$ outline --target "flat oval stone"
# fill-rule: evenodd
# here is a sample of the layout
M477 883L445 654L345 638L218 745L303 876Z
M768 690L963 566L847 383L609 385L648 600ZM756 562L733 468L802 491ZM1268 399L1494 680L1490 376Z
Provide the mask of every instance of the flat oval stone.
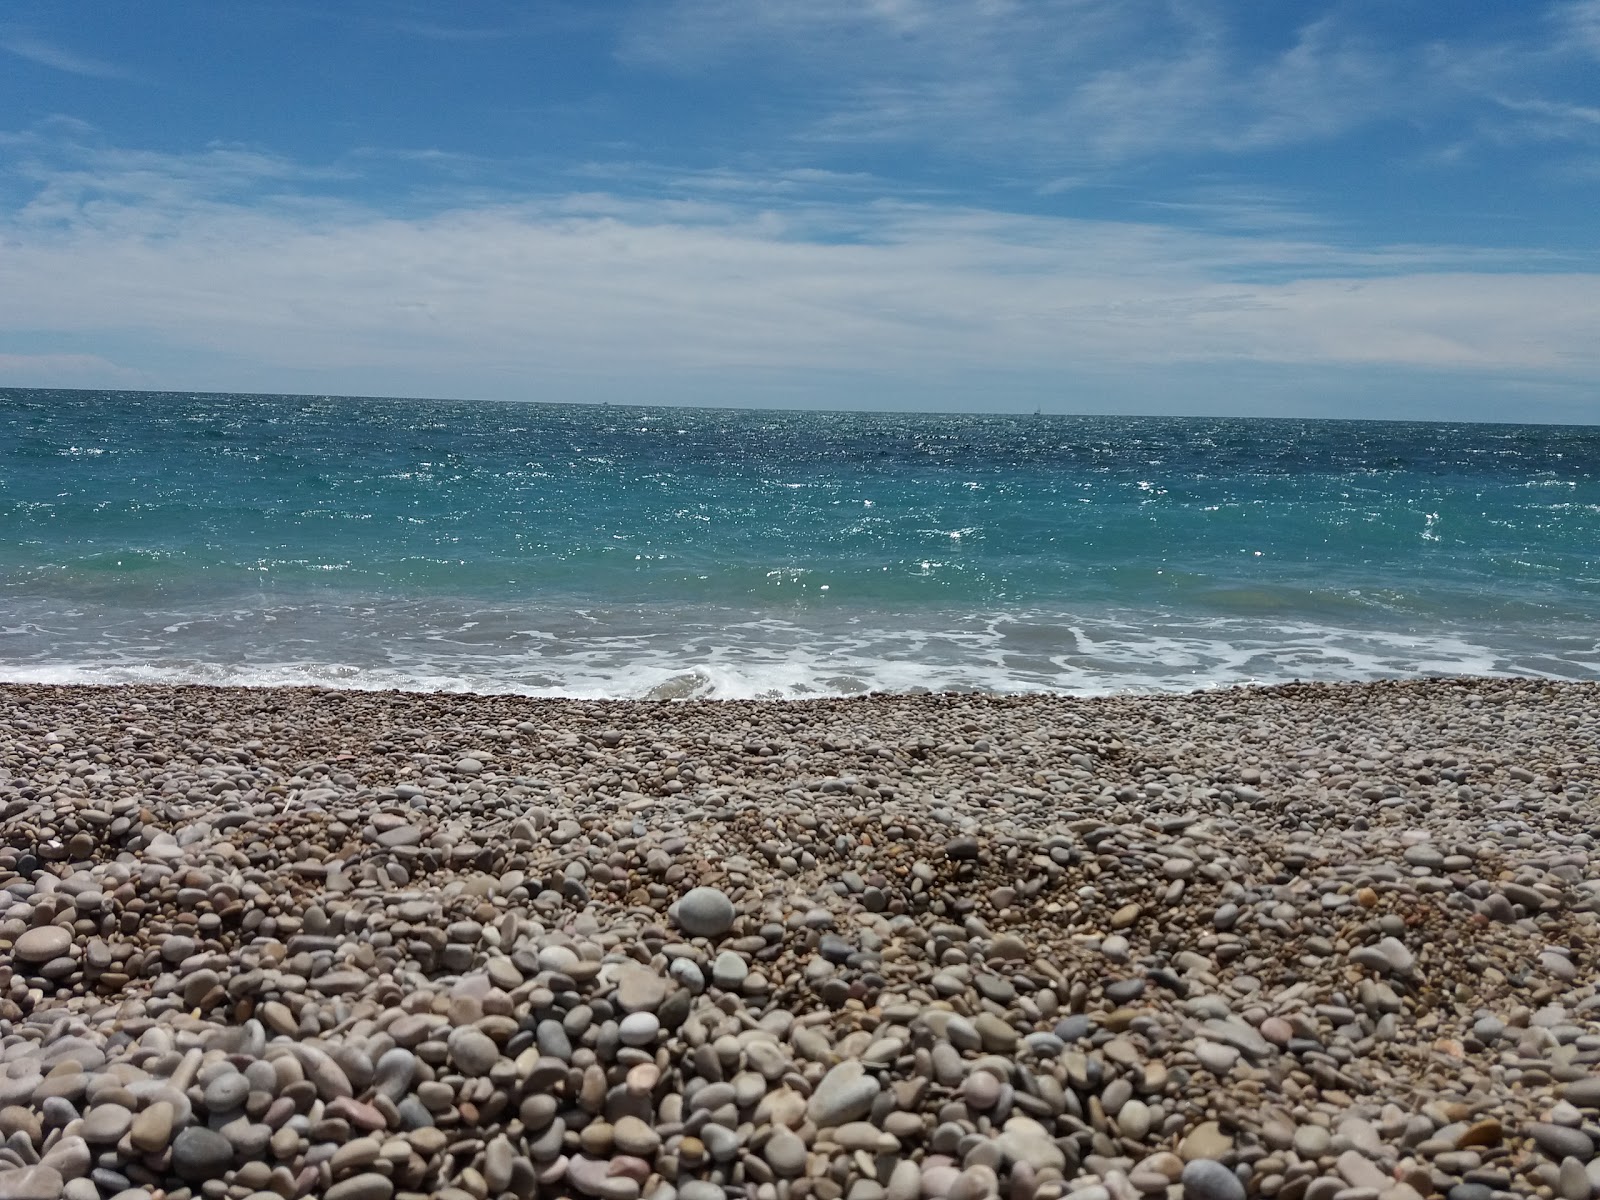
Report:
M1149 1108L1145 1103L1137 1099L1130 1099L1124 1103L1116 1113L1115 1120L1119 1131L1123 1137L1136 1141L1142 1141L1151 1128L1151 1117Z
M867 1075L860 1061L846 1060L831 1069L818 1084L808 1103L807 1114L819 1128L830 1128L865 1117L881 1089L876 1077Z
M1007 1053L1013 1050L1019 1038L1017 1031L1006 1021L990 1012L985 1011L978 1014L972 1023L982 1041L983 1048L989 1052Z
M23 962L40 965L67 954L72 946L72 936L69 930L59 926L52 925L33 928L26 931L16 939L13 949L14 956Z
M574 1188L582 1194L606 1200L636 1200L639 1194L639 1184L631 1178L610 1175L610 1164L606 1161L575 1154L568 1162L566 1176Z
M82 1131L83 1138L92 1145L115 1144L128 1132L133 1122L133 1113L123 1105L114 1103L104 1103L93 1106L85 1116Z
M7 1200L60 1200L64 1193L65 1183L61 1174L52 1167L38 1165L0 1171L0 1195Z
M393 1182L386 1176L373 1171L356 1175L333 1185L323 1192L324 1200L390 1200L394 1191Z
M1529 1132L1535 1143L1548 1157L1558 1162L1567 1157L1574 1157L1586 1162L1594 1155L1594 1144L1587 1134L1581 1130L1551 1123L1536 1123L1530 1127Z

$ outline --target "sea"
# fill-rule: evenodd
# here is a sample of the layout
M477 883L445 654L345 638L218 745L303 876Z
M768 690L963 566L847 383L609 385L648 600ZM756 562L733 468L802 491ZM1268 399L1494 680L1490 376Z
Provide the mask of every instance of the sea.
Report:
M1600 426L735 410L291 396L0 389L0 680L37 682L297 685L598 698L783 698L946 691L1096 694L1456 674L1600 680Z

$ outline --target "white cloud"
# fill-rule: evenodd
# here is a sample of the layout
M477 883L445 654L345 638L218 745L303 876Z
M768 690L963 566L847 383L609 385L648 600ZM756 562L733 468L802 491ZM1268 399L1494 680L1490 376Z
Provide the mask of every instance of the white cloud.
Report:
M1431 247L1342 248L1300 236L1196 234L1161 224L1047 218L885 201L842 203L715 185L703 199L657 200L603 193L559 195L520 204L473 204L406 220L295 191L295 165L267 156L222 149L190 160L108 152L37 182L44 197L0 223L0 327L18 340L140 348L110 356L146 372L187 359L228 365L238 379L454 379L456 394L493 394L496 381L602 380L622 395L675 379L705 379L724 403L753 375L834 378L861 391L877 379L928 380L954 373L1126 373L1154 366L1284 364L1315 369L1371 366L1513 373L1563 380L1600 378L1591 314L1600 310L1600 274L1508 272L1527 255ZM24 355L3 364L9 375L65 384L114 368L93 357ZM253 172L278 195L269 205L236 198Z

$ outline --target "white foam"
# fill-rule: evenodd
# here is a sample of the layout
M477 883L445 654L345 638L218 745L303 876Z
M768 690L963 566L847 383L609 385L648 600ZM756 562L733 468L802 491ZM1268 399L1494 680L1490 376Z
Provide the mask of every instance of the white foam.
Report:
M550 613L542 623L525 614L445 612L402 633L375 629L352 637L371 613L343 614L337 634L307 639L305 612L254 613L255 630L272 614L293 628L240 650L225 627L208 643L179 647L161 633L181 624L170 620L132 637L128 632L0 661L0 680L40 683L186 683L468 692L593 699L759 699L821 697L877 692L1105 693L1179 691L1303 680L1346 681L1421 675L1530 675L1554 678L1600 679L1600 645L1590 638L1497 645L1461 632L1386 631L1228 619L1182 621L1143 614L988 613L913 622L857 613L826 627L807 627L781 618L751 616L743 620L675 619L666 614ZM338 658L311 659L321 641L339 647ZM237 630L236 614L217 624Z

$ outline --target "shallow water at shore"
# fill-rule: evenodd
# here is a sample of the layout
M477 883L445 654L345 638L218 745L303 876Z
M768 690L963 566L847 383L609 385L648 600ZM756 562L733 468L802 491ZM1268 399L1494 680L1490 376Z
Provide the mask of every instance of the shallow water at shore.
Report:
M0 678L39 681L294 683L582 696L793 696L927 690L1107 692L1465 672L1594 679L1600 672L1592 615L1600 601L1600 432L1586 428L1271 421L736 412L269 397L0 391Z

